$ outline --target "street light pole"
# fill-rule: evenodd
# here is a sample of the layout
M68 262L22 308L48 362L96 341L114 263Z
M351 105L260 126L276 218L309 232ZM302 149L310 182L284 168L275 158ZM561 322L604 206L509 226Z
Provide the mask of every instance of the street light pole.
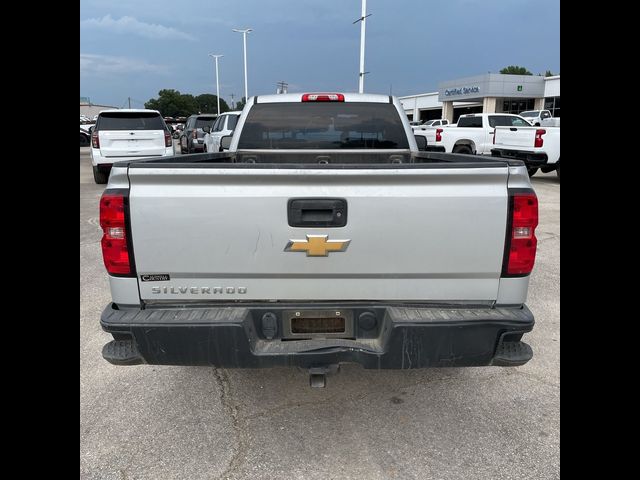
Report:
M366 15L366 0L362 0L361 17L352 23L361 22L361 32L360 55L360 60L359 83L359 93L364 93L364 75L369 72L364 72L365 41L366 25L366 18L372 14Z
M246 34L252 31L251 27L243 30L241 29L231 29L235 32L242 33L243 35L243 40L244 62L244 75L245 97L245 102L249 101L248 100L248 93L247 70L247 60L246 39Z
M360 57L360 61L359 84L359 93L364 93L364 69L365 47L365 42L366 20L366 0L362 0L362 4L361 19L362 17L361 26L361 34Z
M224 56L225 55L219 55L209 54L209 56L215 59L216 75L216 84L217 106L217 114L220 115L220 101L219 86L218 65L218 58L220 58Z

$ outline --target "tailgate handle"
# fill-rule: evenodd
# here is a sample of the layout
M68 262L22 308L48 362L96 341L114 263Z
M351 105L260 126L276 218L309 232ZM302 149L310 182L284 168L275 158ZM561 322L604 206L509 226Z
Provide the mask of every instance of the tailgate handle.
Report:
M347 222L347 203L345 199L325 198L321 199L307 198L299 198L288 200L288 224L292 227L344 227Z
M518 129L513 127L509 129L511 130L509 131L517 131Z

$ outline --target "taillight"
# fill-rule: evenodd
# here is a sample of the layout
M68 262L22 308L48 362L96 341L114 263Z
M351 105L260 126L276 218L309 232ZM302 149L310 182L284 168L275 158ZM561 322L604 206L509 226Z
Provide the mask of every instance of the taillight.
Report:
M546 130L544 129L537 129L536 132L535 136L534 147L538 148L543 146L543 140L542 135L546 134Z
M502 276L522 276L530 274L534 266L537 242L535 235L535 229L538 224L538 200L536 195L531 191L511 193L509 199L509 225L505 247L505 255Z
M329 93L309 94L302 94L302 102L324 102L331 101L344 102L344 95L339 93Z
M91 138L92 140L92 147L95 148L100 148L98 133L99 132L95 131L92 134Z
M443 132L443 129L438 128L437 130L436 128L436 142L442 141L441 133Z
M493 135L492 144L495 144L496 133L496 129L495 128L491 134Z
M195 128L192 132L192 137L193 139L197 139L197 131Z
M103 230L103 234L101 242L104 264L109 274L124 275L132 274L129 250L127 243L127 233L125 219L125 197L123 193L105 191L100 200L100 225Z
M173 145L172 140L172 136L170 132L166 131L165 131L164 135L165 141L165 145L166 147L170 147Z

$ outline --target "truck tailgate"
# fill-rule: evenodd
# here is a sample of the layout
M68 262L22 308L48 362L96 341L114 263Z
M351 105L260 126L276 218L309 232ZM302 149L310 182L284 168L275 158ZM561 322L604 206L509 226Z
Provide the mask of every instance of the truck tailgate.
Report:
M298 168L222 168L215 166L169 168L143 164L129 168L131 232L141 298L146 301L221 300L392 300L439 301L468 300L489 301L496 300L503 257L507 215L507 165L497 164L493 167L436 168L432 165L413 168L350 168L338 169ZM289 199L343 199L346 203L346 225L339 227L291 227L288 222ZM319 251L326 250L326 256L307 256Z
M530 149L534 147L536 131L540 127L512 127L500 126L495 128L495 136L494 147L502 147L504 146L513 147L529 148Z

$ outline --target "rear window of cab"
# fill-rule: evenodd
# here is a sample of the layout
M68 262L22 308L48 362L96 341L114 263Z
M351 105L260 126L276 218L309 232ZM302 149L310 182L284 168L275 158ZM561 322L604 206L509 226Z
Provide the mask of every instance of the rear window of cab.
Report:
M238 149L408 149L409 145L406 132L398 112L393 104L385 103L351 102L302 102L300 103L273 103L255 104L250 109L239 139Z
M101 113L98 118L96 125L96 130L168 130L163 119L158 113L150 112L109 112L107 113Z

